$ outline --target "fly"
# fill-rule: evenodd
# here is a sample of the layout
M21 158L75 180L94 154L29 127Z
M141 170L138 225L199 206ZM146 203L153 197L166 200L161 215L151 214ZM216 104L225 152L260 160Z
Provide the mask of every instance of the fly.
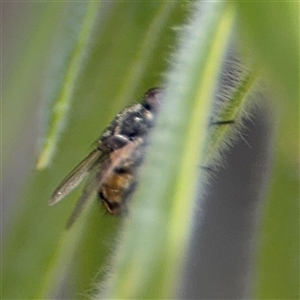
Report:
M134 104L126 108L118 114L110 124L103 132L98 141L97 147L81 162L69 173L56 189L49 200L49 205L53 205L60 201L76 187L83 179L87 178L83 191L67 224L67 229L71 226L77 218L89 199L96 193L108 212L113 215L118 215L126 210L127 202L131 197L136 187L139 168L143 162L147 148L149 134L154 126L163 95L163 89L159 88L152 88L146 92L141 103Z

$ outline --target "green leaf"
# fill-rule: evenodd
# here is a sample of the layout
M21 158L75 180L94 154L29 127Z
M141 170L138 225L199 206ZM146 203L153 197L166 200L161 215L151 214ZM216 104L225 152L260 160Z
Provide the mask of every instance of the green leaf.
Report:
M144 299L148 298L167 299L175 296L176 284L180 277L191 230L191 219L195 205L195 194L198 171L198 162L203 161L203 151L206 131L213 93L221 63L229 38L234 18L234 8L220 3L206 4L198 2L195 6L191 21L181 32L180 46L175 55L173 67L167 75L167 90L163 106L153 138L142 176L141 185L136 195L132 210L132 217L126 222L112 272L107 283L103 288L105 292L98 298Z
M256 54L260 64L266 68L268 78L274 80L278 89L282 89L294 101L298 102L299 68L299 2L272 1L264 2L249 2L237 1L238 14L240 23L241 35L246 37L243 40L245 48L251 47L250 49Z
M268 79L269 83L268 87L271 100L267 105L267 111L274 119L272 125L274 132L274 154L272 172L270 179L270 188L265 201L262 212L262 222L259 233L253 294L255 298L264 299L299 299L299 293L299 196L299 73L299 2L283 2L269 1L271 2L238 3L238 8L241 34L243 38L244 48L249 47L256 56L260 64L264 69L264 78Z

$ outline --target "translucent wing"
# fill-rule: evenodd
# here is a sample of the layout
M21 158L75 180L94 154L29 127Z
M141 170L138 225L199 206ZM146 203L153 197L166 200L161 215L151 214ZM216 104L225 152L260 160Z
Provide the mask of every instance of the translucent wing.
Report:
M100 156L90 169L89 171L89 175L81 195L77 202L75 207L66 225L66 229L69 229L73 224L76 220L85 207L88 201L93 199L97 191L97 190L99 183L99 177L98 173L101 171L101 167L98 165L102 162L102 157Z
M82 193L66 225L66 229L69 229L77 219L85 207L89 200L93 199L99 188L111 174L121 161L132 156L135 151L142 143L142 139L138 139L133 142L128 143L128 144L120 149L116 150L109 154L98 151L98 154L93 154L93 152L76 167L63 181L54 193L50 201L56 197L60 197L58 200L52 203L53 204L57 202L74 188L89 174L89 175ZM60 194L57 196L58 193L65 193L61 196ZM75 180L74 184L71 183Z
M103 157L107 154L103 154L100 150L96 149L89 154L79 165L72 170L60 184L56 189L52 195L48 203L49 205L53 205L58 202L77 186L88 174L91 168Z
M140 138L134 142L129 143L125 146L120 149L113 151L110 155L106 155L104 160L101 155L90 168L89 171L89 175L82 193L76 204L76 205L66 225L66 229L69 229L77 219L85 207L89 200L93 200L94 197L99 188L111 174L121 161L131 156L137 147L141 144L142 140Z

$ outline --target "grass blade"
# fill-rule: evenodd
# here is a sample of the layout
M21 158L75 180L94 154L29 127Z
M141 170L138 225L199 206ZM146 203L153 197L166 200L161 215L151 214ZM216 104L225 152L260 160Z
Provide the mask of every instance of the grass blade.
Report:
M81 69L83 60L86 54L93 27L96 19L100 1L95 2L90 2L87 4L86 12L81 25L77 40L73 47L65 74L59 94L54 103L53 110L49 127L41 153L37 163L37 168L42 169L48 166L53 156L61 132L66 120L68 112L70 108L71 100L75 87L76 80Z
M149 152L140 188L136 195L131 219L127 222L119 249L113 272L109 280L104 287L104 298L120 298L127 299L140 298L171 298L175 296L176 284L183 262L191 228L191 219L195 204L195 190L198 171L197 163L204 159L201 155L206 135L206 127L210 110L211 101L222 58L229 38L234 17L234 12L231 6L225 6L220 3L203 4L198 2L190 24L182 30L181 46L175 56L174 68L167 75L167 94L153 139L153 144Z

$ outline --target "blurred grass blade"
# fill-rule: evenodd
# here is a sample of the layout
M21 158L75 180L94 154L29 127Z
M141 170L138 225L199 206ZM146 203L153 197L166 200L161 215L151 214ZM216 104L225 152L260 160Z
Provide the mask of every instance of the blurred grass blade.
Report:
M89 41L92 35L93 27L97 17L100 1L95 2L89 2L84 5L84 9L86 5L86 12L82 21L76 20L78 24L82 25L78 29L78 36L74 44L71 48L70 58L64 62L67 66L65 71L64 78L59 88L60 90L53 104L53 108L48 129L41 153L37 163L37 168L40 169L47 167L53 157L56 146L59 139L59 136L66 121L67 115L70 108L70 104L73 92L74 92L76 80L79 74L85 56L88 49ZM79 8L83 10L83 7Z
M134 94L144 77L144 73L147 69L153 55L153 50L159 41L162 35L162 32L165 28L165 24L167 24L170 17L171 13L176 7L176 2L171 1L167 1L161 3L159 8L155 15L146 32L132 64L129 68L128 74L125 78L121 88L118 96L117 103L120 103L120 107L122 107L126 104L132 101Z
M297 103L299 102L299 10L299 1L260 1L254 2L238 1L237 6L239 13L241 35L246 37L243 41L248 49L250 45L252 50L257 54L260 59L260 64L266 67L271 78L276 80L276 84L277 88L283 89L290 98Z
M86 222L85 221L86 216L88 215L93 202L89 201L86 206L87 206L82 213L82 218L77 221L70 230L62 230L56 248L53 252L54 253L51 259L47 265L47 269L44 274L43 280L40 286L37 286L37 293L33 299L51 299L59 289L66 275L69 267L72 263L74 256L83 233Z
M22 18L20 18L13 28L19 35L13 39L17 42L13 47L17 54L11 59L9 55L13 52L5 43L5 33L2 40L3 46L3 61L7 61L7 63L11 65L11 69L3 65L2 88L1 100L3 105L2 110L2 132L1 141L4 146L2 147L3 163L2 167L5 171L13 151L10 145L17 138L18 132L22 125L23 116L29 109L34 111L37 104L32 100L37 98L35 94L37 85L41 77L41 73L47 66L45 56L49 55L50 49L48 44L52 42L56 30L53 26L53 19L55 16L58 28L61 22L61 15L63 3L45 2L32 16L28 17L28 11L36 8L34 3L30 3L22 13ZM8 30L12 27L7 20L3 20L3 32ZM24 24L23 19L25 17L30 18L30 22ZM15 10L23 9L16 5ZM15 33L10 33L13 38ZM14 9L10 12L15 14Z
M142 299L150 298L155 299L169 299L175 296L177 285L185 256L191 229L191 220L195 206L195 193L199 170L198 166L203 158L204 143L206 136L206 130L211 107L211 102L221 63L231 31L234 19L234 11L232 6L227 6L222 3L209 3L197 2L193 8L193 15L189 24L183 28L181 34L180 47L175 54L173 67L167 75L167 89L165 99L147 159L140 186L133 203L132 217L127 221L119 247L113 271L108 281L101 288L105 291L97 299L103 298Z
M262 223L259 234L258 252L255 272L253 298L258 299L299 299L299 190L299 61L299 1L245 2L237 1L241 34L245 48L250 48L257 55L260 65L266 69L269 78L275 81L270 83L270 93L272 98L268 108L275 119L275 131L277 136L274 143L274 163L269 194L264 206Z
M252 2L241 2L237 2L238 8L241 34L243 38L244 47L256 54L260 60L260 64L268 71L264 74L270 83L270 93L272 102L268 108L269 113L274 119L276 137L274 145L274 165L272 169L271 185L268 197L263 208L263 218L259 233L259 242L256 263L253 298L258 299L299 299L299 172L299 44L299 1L288 1L268 2L264 1Z

